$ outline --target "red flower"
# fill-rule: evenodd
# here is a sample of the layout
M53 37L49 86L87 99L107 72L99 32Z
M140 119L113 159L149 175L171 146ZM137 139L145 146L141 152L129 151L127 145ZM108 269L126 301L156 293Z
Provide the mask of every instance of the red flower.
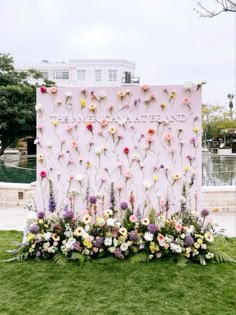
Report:
M40 90L42 93L46 93L47 92L47 88L44 86L42 86L41 85Z
M128 147L125 147L123 150L124 153L128 155L130 150L129 149Z
M93 125L91 123L87 123L86 126L86 128L90 131L94 130L93 129Z
M39 174L41 178L43 178L47 176L47 172L44 170L42 170L42 172L41 170Z

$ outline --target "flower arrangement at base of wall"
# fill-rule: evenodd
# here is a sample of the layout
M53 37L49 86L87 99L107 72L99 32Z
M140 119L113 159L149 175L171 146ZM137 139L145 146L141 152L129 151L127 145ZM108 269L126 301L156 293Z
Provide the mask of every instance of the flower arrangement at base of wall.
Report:
M17 248L11 252L15 256L7 261L31 259L52 259L60 263L66 260L77 260L80 264L87 260L98 260L102 258L111 257L132 262L145 262L163 259L170 259L183 262L193 261L205 265L212 260L220 261L235 262L232 258L224 254L219 254L214 246L216 233L207 209L203 209L200 214L184 209L168 218L167 214L161 212L156 215L155 209L150 209L148 214L143 217L139 211L132 212L132 194L128 204L125 200L117 207L112 208L113 200L111 200L111 209L105 209L102 215L97 216L96 207L98 200L96 196L90 196L87 208L78 215L70 208L66 207L62 214L49 208L50 212L46 213L42 211L30 211L22 242L17 244Z

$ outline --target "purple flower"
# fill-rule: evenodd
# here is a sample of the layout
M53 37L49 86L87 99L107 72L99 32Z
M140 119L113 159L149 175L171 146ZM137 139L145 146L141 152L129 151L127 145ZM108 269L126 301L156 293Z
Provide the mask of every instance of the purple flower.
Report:
M41 211L40 210L37 214L37 215L39 219L43 219L45 216L45 212Z
M163 163L162 165L161 163L160 168L163 169L164 167Z
M188 234L185 236L184 243L187 247L188 245L188 247L193 245L194 244L194 240L192 236L189 234Z
M117 248L114 253L116 257L120 259L124 259L124 255L122 253L120 248Z
M129 232L129 240L132 241L137 241L138 239L137 231L133 230L134 231Z
M91 204L96 204L97 200L97 197L95 196L90 196L89 201Z
M209 214L209 210L207 209L202 209L201 213L201 217L206 218Z
M156 232L157 232L158 229L156 225L154 224L149 224L148 227L148 231L153 234Z
M191 139L190 137L190 143L194 145L196 144L197 137L196 139L196 137L192 137Z
M31 228L29 229L31 233L37 234L39 231L39 226L35 224L33 224L29 227Z
M102 247L104 239L102 238L104 237L96 237L96 238L93 243L95 247L100 248Z
M39 251L36 252L36 257L37 257L41 256L41 252Z
M80 249L80 242L78 241L77 240L74 244L74 250L79 251Z
M126 210L128 207L128 203L124 201L122 202L121 202L120 206L122 210Z
M68 211L65 211L63 217L66 219L72 220L74 217L74 212L70 210L66 210Z

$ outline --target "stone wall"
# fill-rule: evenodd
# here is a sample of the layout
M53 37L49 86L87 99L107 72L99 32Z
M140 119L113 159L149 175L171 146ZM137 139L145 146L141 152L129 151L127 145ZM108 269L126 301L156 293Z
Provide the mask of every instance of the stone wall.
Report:
M236 187L232 186L203 186L203 203L202 207L210 210L216 212L220 211L225 212L236 212ZM0 181L0 205L10 205L17 206L15 205L25 206L30 204L34 204L36 185L36 181L30 184L2 183Z

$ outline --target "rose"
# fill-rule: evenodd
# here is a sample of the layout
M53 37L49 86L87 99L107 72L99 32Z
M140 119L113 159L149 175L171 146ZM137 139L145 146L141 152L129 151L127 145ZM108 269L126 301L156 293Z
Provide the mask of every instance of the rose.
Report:
M47 174L46 170L42 170L42 172L41 170L39 174L41 178L45 178L47 175Z
M141 87L144 92L148 91L150 89L149 85L145 84L143 84L142 87Z
M123 152L127 155L128 155L130 150L128 149L130 148L126 147L123 149Z
M87 123L86 126L86 127L93 135L93 125L91 123Z
M41 93L47 93L47 88L45 86L41 86L40 89Z

